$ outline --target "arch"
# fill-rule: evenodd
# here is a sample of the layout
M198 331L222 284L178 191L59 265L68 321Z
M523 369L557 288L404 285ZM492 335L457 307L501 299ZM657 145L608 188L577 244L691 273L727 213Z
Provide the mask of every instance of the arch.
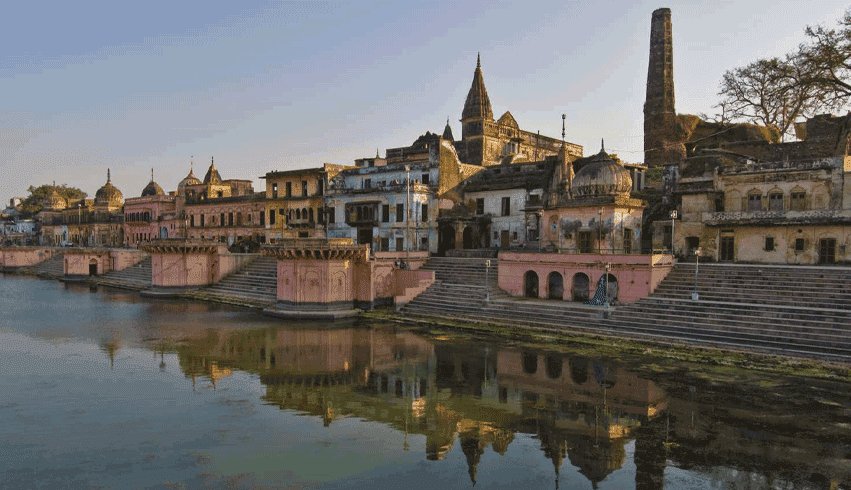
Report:
M563 299L564 293L564 288L563 279L562 275L558 272L554 271L549 274L548 279L547 290L549 299Z
M545 356L546 370L547 376L552 379L556 379L560 378L562 374L563 363L561 357L553 356Z
M590 287L590 280L587 274L581 272L574 274L572 281L572 297L573 301L586 301L589 299Z
M160 238L168 238L168 230L166 227L162 227L160 231Z
M527 374L535 374L537 371L538 362L538 358L536 354L528 353L523 353L522 356L523 372Z
M531 270L524 273L524 297L535 298L539 297L539 282L537 273Z
M300 220L301 218L301 211L300 209L296 209L295 212L295 218L296 220Z
M571 379L575 384L580 385L585 384L588 380L588 360L584 358L574 358L569 360L569 366Z
M301 216L302 216L301 220L307 220L308 218L307 208L302 208Z
M438 255L444 257L446 250L450 250L455 248L455 227L449 224L445 224L440 227L438 235Z
M92 276L97 276L98 274L98 261L94 258L89 261L89 275Z
M472 226L465 226L463 233L463 249L469 249L476 248L474 243L474 239L475 231Z
M616 301L618 298L618 285L617 278L612 274L610 273L606 275L607 298L609 303Z

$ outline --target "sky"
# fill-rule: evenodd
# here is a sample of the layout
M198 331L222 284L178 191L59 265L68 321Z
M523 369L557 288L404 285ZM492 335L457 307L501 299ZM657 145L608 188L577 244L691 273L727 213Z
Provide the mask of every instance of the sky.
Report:
M509 109L522 129L560 138L563 113L566 117L566 140L584 146L586 156L598 152L603 139L607 151L630 163L643 161L643 114L652 10L665 6L672 10L676 112L713 114L722 73L764 57L784 55L805 40L804 27L819 24L833 27L849 5L836 1L666 2L366 2L253 2L249 1L45 2L36 1L5 4L0 26L0 203L27 195L27 187L53 183L81 188L92 198L108 174L126 198L139 196L152 177L167 191L174 190L194 160L195 174L202 179L213 157L222 178L252 179L257 192L266 189L260 177L269 171L316 167L323 163L348 164L391 148L407 146L426 131L441 132L448 119L456 138L461 136L460 117L479 54L495 119Z

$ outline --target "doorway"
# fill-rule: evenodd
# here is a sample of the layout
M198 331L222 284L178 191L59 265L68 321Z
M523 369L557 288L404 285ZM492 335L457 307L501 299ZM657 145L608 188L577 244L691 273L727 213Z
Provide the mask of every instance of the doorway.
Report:
M835 262L836 240L832 238L825 238L820 240L819 253L819 264L834 264Z
M557 272L552 272L548 277L548 298L562 300L564 295L563 278L561 274Z
M89 275L92 276L97 276L98 272L98 267L97 260L92 258L89 264Z
M538 275L533 271L527 271L524 277L524 293L525 297L532 298L539 298L539 286Z
M590 284L589 277L584 273L575 273L573 277L572 297L574 302L575 301L583 302L589 300Z
M500 247L503 249L508 249L510 245L510 241L509 232L508 230L502 230L500 236Z
M721 261L730 262L734 261L734 236L721 236L720 241L719 260Z

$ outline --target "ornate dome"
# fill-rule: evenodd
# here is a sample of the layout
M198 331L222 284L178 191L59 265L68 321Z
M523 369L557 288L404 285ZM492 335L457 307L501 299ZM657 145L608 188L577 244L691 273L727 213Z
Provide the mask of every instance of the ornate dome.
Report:
M202 183L194 174L194 170L195 169L191 168L189 173L178 185L178 191L182 193L186 185L197 185Z
M211 164L204 178L203 183L206 184L216 184L221 183L221 179L220 175L217 170L211 157Z
M141 194L141 197L153 196L158 195L164 195L165 193L161 187L154 181L153 176L153 168L152 170L151 180L148 184L143 190Z
M95 204L108 205L121 205L123 202L123 194L111 183L110 172L108 168L107 183L96 192L95 199Z
M598 154L591 158L589 162L578 171L573 180L572 186L574 197L583 197L629 195L632 188L632 181L629 171L623 167L617 158L609 156L603 148Z

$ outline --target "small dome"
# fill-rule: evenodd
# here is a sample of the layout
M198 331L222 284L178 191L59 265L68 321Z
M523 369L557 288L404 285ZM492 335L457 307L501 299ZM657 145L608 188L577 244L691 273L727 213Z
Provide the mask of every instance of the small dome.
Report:
M165 193L163 189L157 183L152 180L143 190L141 194L141 197L153 196L158 195L164 195Z
M123 202L123 195L120 190L115 187L111 182L109 170L108 171L107 183L96 192L95 199L95 204L108 205L121 205Z
M617 159L610 156L602 149L598 154L591 158L589 162L578 171L573 180L573 193L575 197L629 195L632 189L632 181L629 171L623 167Z
M178 192L182 192L187 185L197 185L203 183L194 175L194 171L191 167L189 174L178 184Z
M216 184L221 183L222 180L213 162L211 160L211 164L204 178L203 183L206 184Z

